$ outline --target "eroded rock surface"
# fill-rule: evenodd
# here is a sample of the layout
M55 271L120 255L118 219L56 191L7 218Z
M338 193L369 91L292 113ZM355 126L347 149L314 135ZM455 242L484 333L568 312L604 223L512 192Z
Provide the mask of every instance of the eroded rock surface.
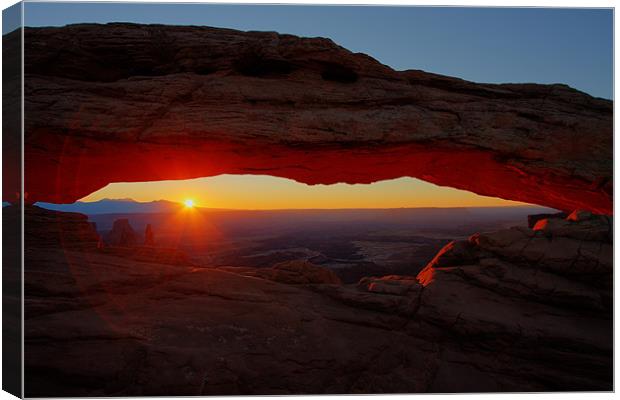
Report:
M409 175L441 185L568 210L580 208L603 213L612 213L612 101L594 98L563 85L509 84L479 84L415 70L395 71L364 54L353 53L324 38L302 38L270 32L243 32L219 28L124 24L84 24L55 28L25 28L25 144L27 201L72 202L112 182L195 178L225 173L264 174L286 177L309 183L365 183ZM3 198L14 199L9 184Z
M612 335L612 240L610 235L612 224L608 217L575 212L565 219L553 218L538 221L534 229L515 228L488 234L473 235L469 240L450 243L417 277L423 287L420 307L416 316L468 341L468 346L481 346L473 361L460 360L467 365L474 365L477 371L488 369L499 374L514 374L557 389L570 390L610 386L613 342Z
M364 277L357 285L342 285L320 268L299 261L265 269L239 268L213 269L182 262L167 264L157 260L142 261L93 246L89 235L72 236L73 248L54 247L34 239L60 221L83 221L72 226L90 226L83 217L28 207L26 217L25 334L26 346L25 373L27 396L199 395L252 394L453 392L484 391L612 390L613 338L611 303L611 237L600 234L612 224L609 218L578 212L561 222L548 220L535 230L519 228L471 236L469 240L452 242L417 276Z

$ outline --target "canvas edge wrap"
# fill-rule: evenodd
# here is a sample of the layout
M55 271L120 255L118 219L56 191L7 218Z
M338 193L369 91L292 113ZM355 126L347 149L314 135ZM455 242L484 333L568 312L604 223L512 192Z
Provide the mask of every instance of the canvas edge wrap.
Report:
M11 32L3 37L3 91L2 95L3 115L2 133L3 147L3 179L4 193L13 193L10 199L3 198L2 275L3 292L2 305L3 310L2 377L2 390L18 397L23 397L23 271L22 267L23 261L23 144L22 136L23 118L23 3L19 2L3 11L3 25L6 32ZM9 201L10 205L5 206Z

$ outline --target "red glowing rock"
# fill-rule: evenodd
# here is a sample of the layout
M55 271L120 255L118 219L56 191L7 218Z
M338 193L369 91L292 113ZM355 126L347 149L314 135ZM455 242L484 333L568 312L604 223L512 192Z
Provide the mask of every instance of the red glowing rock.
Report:
M480 84L414 70L397 72L366 55L351 52L324 38L304 38L267 32L242 32L217 28L122 24L88 24L54 28L26 28L25 33L25 148L27 201L72 202L112 182L195 178L220 174L265 174L291 178L304 183L364 183L406 176L487 195L545 205L563 210L581 209L612 214L612 102L592 97L564 85L511 84ZM11 190L5 189L4 198L13 199Z

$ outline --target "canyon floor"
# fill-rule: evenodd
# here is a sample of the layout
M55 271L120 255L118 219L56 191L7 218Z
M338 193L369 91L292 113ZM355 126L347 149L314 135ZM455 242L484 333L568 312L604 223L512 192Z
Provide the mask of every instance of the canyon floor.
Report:
M612 257L611 219L578 211L565 218L551 217L534 221L533 228L519 227L478 234L449 243L418 275L394 275L364 278L355 283L343 283L333 271L304 260L282 262L269 267L197 265L171 250L142 247L131 249L100 247L97 235L86 216L27 207L25 228L25 385L27 397L83 396L367 393L613 390Z

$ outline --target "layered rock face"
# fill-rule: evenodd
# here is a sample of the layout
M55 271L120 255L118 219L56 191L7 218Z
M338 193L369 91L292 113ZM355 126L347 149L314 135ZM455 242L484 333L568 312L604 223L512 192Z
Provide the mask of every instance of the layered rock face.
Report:
M534 229L518 228L472 236L469 240L449 243L417 277L395 276L361 279L357 291L344 287L329 287L321 289L331 297L346 304L409 318L411 322L405 328L409 334L429 340L440 349L433 380L426 389L439 392L525 390L611 390L613 351L612 290L613 257L611 233L613 225L609 218L576 211L565 219L558 216L541 220Z
M171 265L155 259L141 261L94 247L66 249L41 245L27 235L25 328L26 349L25 370L27 396L198 395L254 394L448 392L580 390L613 390L613 356L611 219L580 211L565 217L539 219L534 229L518 228L474 235L468 240L452 242L417 276L364 277L357 285L342 285L331 272L302 261L287 262L266 269L232 268L212 269L181 261ZM40 227L26 233L44 230L44 210L25 217L28 225Z
M194 178L225 173L264 174L286 177L309 183L366 183L405 175L482 194L544 205L567 211L580 208L603 213L612 213L612 102L592 97L563 85L507 84L480 84L414 70L397 72L364 54L353 53L324 38L302 38L270 32L243 32L217 28L122 24L88 24L54 28L25 28L25 144L27 201L72 202L112 182Z
M613 259L612 234L613 225L609 218L582 212L571 214L567 219L551 218L539 221L533 230L515 228L488 234L473 235L468 241L452 242L416 277L423 288L417 318L431 323L456 336L468 339L467 347L475 361L467 361L460 355L454 356L454 363L462 362L498 374L516 374L527 380L534 380L559 390L611 388L613 339L612 306ZM499 376L494 378L498 383L503 379Z

